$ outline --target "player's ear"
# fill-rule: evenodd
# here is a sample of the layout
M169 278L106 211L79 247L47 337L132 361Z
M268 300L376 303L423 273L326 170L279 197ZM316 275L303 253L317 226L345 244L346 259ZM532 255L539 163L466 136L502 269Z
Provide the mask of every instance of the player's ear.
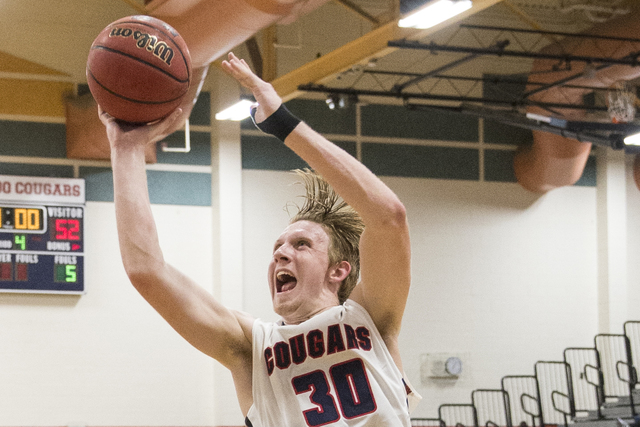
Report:
M351 270L351 264L347 261L342 261L331 267L330 279L339 283L343 281L349 274Z

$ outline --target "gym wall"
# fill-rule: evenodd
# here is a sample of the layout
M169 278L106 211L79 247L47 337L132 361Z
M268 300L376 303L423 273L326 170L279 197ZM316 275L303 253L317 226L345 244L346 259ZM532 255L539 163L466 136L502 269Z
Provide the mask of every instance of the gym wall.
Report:
M413 416L434 417L440 403L467 403L472 389L498 387L502 375L531 374L536 360L559 360L565 347L591 345L593 335L598 332L597 207L596 161L591 159L579 183L541 196L529 193L516 183L510 162L517 146L531 142L529 133L485 120L439 112L409 111L397 106L360 105L330 111L322 100L290 100L289 109L362 161L397 192L407 207L412 232L413 282L400 341L406 373L425 398ZM66 159L64 117L42 118L4 111L0 117L0 174L85 178L87 186L85 296L0 294L0 388L0 426L93 425L242 425L242 421L228 374L178 336L131 287L122 268L117 243L109 163ZM157 148L158 163L148 166L150 194L166 259L216 295L220 292L212 271L217 252L213 220L219 207L212 203L212 125L209 93L204 92L192 112L191 153L166 153ZM303 191L288 170L306 166L273 138L263 135L247 121L239 125L242 160L242 270L239 274L243 309L261 318L274 319L266 283L266 269L274 240L289 220L284 206ZM463 360L463 374L455 381L434 380L423 372L424 355L435 353L459 354ZM627 255L631 261L640 256L640 199L632 179L627 179ZM639 272L635 262L628 262L628 315L639 318ZM167 139L169 146L183 145L183 134L178 132ZM621 325L612 325L612 333L622 329Z

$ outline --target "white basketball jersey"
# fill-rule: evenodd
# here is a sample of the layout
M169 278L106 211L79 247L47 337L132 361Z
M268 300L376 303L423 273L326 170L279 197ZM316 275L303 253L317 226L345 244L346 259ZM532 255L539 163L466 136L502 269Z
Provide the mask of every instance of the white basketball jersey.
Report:
M352 427L360 426L409 427L410 423L407 393L402 375L390 354L371 318L364 308L353 301L349 300L343 305L336 306L298 325L284 325L256 320L253 326L253 404L247 415L247 425L254 427L303 427L307 426Z

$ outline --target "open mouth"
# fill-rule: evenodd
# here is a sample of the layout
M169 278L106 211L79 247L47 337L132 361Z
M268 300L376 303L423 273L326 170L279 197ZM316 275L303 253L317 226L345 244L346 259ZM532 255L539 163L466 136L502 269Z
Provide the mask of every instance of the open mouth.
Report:
M276 293L286 292L291 290L295 287L297 283L297 279L290 273L283 271L276 274Z

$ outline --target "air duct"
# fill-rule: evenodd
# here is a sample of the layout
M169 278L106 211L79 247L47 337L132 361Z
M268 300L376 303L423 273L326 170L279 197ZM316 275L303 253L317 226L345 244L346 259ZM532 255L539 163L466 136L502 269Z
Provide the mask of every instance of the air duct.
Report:
M283 24L293 22L299 17L312 11L329 0L161 0L153 0L145 7L151 15L167 22L179 32L189 47L194 68L205 66L219 58L234 47L242 43L262 29L276 23Z
M519 149L515 156L514 167L517 180L525 188L536 193L544 193L555 188L574 184L582 175L592 144L587 141L580 141L540 131L533 131L533 144L529 147ZM552 86L535 93L539 85L529 85L527 91L535 92L529 97L532 101L582 104L583 97L591 90L575 86L608 88L620 81L627 81L640 77L640 67L625 65L588 65L584 63L558 64L558 61L538 59L532 65L530 81L550 85L555 82L563 81L573 87L569 88L560 85ZM638 53L638 44L611 39L568 38L560 42L550 45L543 50L548 53L560 54L569 52L573 55L603 57L603 51L619 59ZM602 37L635 38L640 34L640 10L636 7L629 14L595 26L585 34ZM585 119L583 110L563 111L562 119L577 120ZM550 112L533 106L528 112L549 116ZM640 161L636 161L636 168L640 167ZM554 67L560 70L550 72Z

